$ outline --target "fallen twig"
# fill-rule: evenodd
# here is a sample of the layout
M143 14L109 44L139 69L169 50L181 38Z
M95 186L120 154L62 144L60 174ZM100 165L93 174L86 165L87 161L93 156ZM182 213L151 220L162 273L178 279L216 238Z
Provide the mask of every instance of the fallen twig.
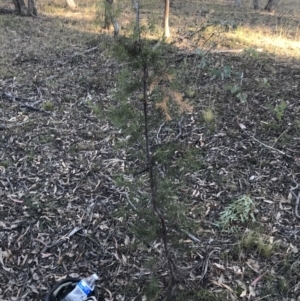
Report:
M200 239L199 239L185 230L183 229L181 229L181 233L182 232L188 236L188 237L194 241L194 242L199 243L201 242Z
M40 252L43 253L44 253L50 249L56 246L58 246L64 243L69 240L69 238L75 234L83 228L84 227L75 227L69 234L64 236L59 239L54 243L52 245L48 245Z
M10 228L0 228L0 232L11 231L19 230L19 229L27 227L27 226L35 224L37 221L38 220L35 220L31 221L23 221L16 225Z
M21 108L25 108L25 109L37 112L41 112L46 114L49 115L52 113L46 111L42 109L37 108L31 105L25 104L21 104L20 106Z
M30 122L29 121L18 123L11 125L0 124L0 128L1 132L3 130L7 130L18 127L22 126Z
M294 189L295 190L299 188L299 184L293 179L293 180L296 185L296 186L291 188L290 191L296 199L295 208L294 213L295 211L295 215L299 220L300 218L300 216L298 212L299 205L300 199L300 191L298 192L298 196L294 193Z
M118 190L116 191L120 194L123 194L126 198L131 207L136 211L138 211L134 204L132 203L127 192L122 192Z
M15 95L8 91L4 91L2 94L3 97L9 99L9 101L15 101L19 102L28 101L26 102L31 101L29 98L23 98ZM20 107L23 108L33 111L40 112L42 112L49 115L52 113L46 111L42 109L40 109L34 106L27 103L20 103Z
M178 140L182 135L182 125L183 117L181 117L180 121L178 123L179 128L179 132L177 136L176 135L175 140Z
M158 143L160 141L159 136L160 133L162 128L165 124L166 123L162 123L160 126L156 136L157 138Z
M269 149L277 152L287 157L291 158L293 157L280 150L266 144L260 141L253 136L252 136L248 133L245 131L244 131L249 137L260 144Z

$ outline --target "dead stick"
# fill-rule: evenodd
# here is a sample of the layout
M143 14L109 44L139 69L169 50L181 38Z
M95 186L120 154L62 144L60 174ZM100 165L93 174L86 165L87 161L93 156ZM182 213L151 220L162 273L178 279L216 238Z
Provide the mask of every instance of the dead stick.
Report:
M62 244L68 240L69 240L69 238L75 234L83 228L84 227L75 227L68 235L61 238L51 245L46 246L42 251L41 253L43 253L56 246L58 246Z
M292 156L288 155L284 152L275 148L264 143L260 141L253 136L252 136L245 131L246 134L252 139L265 147L272 150L277 152L287 157L292 158Z

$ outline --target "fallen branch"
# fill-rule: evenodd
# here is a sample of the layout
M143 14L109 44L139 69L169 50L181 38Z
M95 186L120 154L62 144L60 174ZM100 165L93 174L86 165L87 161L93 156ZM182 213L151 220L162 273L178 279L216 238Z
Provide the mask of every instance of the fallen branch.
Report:
M295 211L295 215L299 220L300 218L300 216L298 212L299 208L300 196L300 191L298 192L298 196L294 193L294 189L295 190L299 188L299 184L294 180L293 180L296 185L296 186L291 188L290 191L292 194L296 199L295 208L294 213Z
M11 231L13 231L21 229L27 227L27 226L35 224L37 221L38 220L34 220L32 221L23 221L16 225L11 227L12 228L0 228L0 232Z
M127 201L130 205L135 211L138 211L134 204L132 203L127 192L122 192L118 190L116 190L118 193L124 195L126 197Z
M37 108L31 105L25 104L21 104L20 107L23 108L27 109L28 110L36 112L40 112L44 113L48 115L52 114L51 113L46 111L42 109Z
M0 8L0 14L16 14L18 13L16 9L4 8Z
M160 126L156 136L157 138L158 143L160 141L159 136L160 133L162 128L165 124L166 123L162 123Z
M6 130L22 126L30 122L28 121L24 122L23 122L11 125L6 125L1 123L0 126L0 131L5 130Z
M182 127L183 117L181 117L180 121L178 123L179 128L179 132L177 136L176 135L175 140L178 140L181 136L182 138Z
M205 31L206 29L214 25L213 22L212 24L208 24L204 26L203 26L200 28L191 33L189 33L182 37L179 37L178 40L190 39L195 35L198 33ZM175 43L174 41L173 44Z
M12 93L8 91L4 91L1 96L7 99L12 102L15 101L19 102L28 101L26 102L31 101L31 100L27 98L23 98L12 94ZM37 112L41 112L46 114L48 115L52 114L42 109L37 108L30 104L26 103L20 103L20 107L29 110ZM2 129L3 131L3 126Z
M244 131L249 137L258 143L269 149L277 152L280 153L280 154L290 158L291 158L293 157L280 150L266 144L260 141L253 136L252 136L248 133L245 131Z
M44 253L52 248L56 246L58 246L66 242L75 234L83 228L84 227L75 227L69 234L64 236L59 239L54 243L50 245L48 245L40 252L43 253Z
M200 239L199 239L185 230L183 229L181 229L181 233L182 232L188 236L188 237L194 241L194 242L199 243L201 242Z

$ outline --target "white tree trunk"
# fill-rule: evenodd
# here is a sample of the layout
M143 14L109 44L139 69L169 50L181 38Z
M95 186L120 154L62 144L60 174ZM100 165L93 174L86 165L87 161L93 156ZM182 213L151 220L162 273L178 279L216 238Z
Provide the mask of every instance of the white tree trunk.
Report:
M74 1L75 0L66 0L66 1L68 8L73 9L71 10L75 10L76 9L76 5Z
M170 0L165 0L165 4L164 19L164 37L168 38L170 36L169 21L169 12L170 4Z

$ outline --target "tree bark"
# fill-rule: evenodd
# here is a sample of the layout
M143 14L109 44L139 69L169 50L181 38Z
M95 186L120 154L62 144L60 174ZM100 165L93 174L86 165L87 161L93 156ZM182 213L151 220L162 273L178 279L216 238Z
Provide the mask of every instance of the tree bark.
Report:
M35 0L28 0L28 6L26 7L24 0L13 0L13 3L18 14L22 16L37 16L37 9L35 4Z
M274 7L275 3L274 2L276 1L272 0L268 0L268 2L264 9L270 12L274 10Z
M110 14L111 10L111 7L113 3L113 0L104 0L104 5L105 9L104 16L104 28L106 29L110 29L112 23L111 22Z
M28 10L31 15L37 16L37 9L35 3L35 1L33 0L28 0Z
M259 8L258 5L258 0L253 0L253 5L255 10L257 10Z
M119 33L119 25L116 19L115 14L113 10L113 5L116 5L116 0L104 0L105 9L104 24L104 28L106 29L110 29L111 25L113 25L114 30L114 34L116 37Z
M169 21L169 14L170 4L170 0L165 0L165 4L164 17L164 37L168 38L170 36Z
M22 16L28 16L29 14L28 9L26 7L24 0L13 0L13 2L14 4L18 14Z
M271 12L272 11L274 10L275 2L275 0L268 0L268 1L264 9ZM255 10L257 10L259 8L258 1L259 0L253 0L253 5Z

